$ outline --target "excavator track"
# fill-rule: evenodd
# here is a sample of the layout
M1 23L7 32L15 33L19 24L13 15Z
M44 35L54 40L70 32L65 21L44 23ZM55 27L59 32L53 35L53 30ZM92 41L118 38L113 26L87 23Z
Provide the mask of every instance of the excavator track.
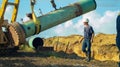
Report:
M23 43L25 43L25 34L22 28L19 23L12 23L14 24L10 24L8 28L10 34L12 38L14 45L14 46L18 46Z

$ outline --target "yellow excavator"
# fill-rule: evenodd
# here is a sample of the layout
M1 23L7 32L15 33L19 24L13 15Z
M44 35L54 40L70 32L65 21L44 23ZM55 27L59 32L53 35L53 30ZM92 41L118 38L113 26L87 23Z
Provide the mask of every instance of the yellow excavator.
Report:
M7 29L9 24L7 19L6 21L4 18L4 16L5 12L8 5L13 6L14 6L11 19L11 23L16 23L16 19L17 17L18 11L20 0L14 0L13 4L12 2L9 2L9 0L2 0L2 4L0 10L0 46L3 46L1 47L6 46L8 45L6 44L11 44L12 46L13 43L11 38L10 37L12 36L10 36L8 31L7 33L3 31L3 27L5 27ZM36 0L30 0L31 4L32 16L35 24L38 24L39 21L36 20L36 16L34 12L34 6L36 2ZM38 29L39 29L39 26L36 25ZM14 37L15 37L15 36L14 35Z

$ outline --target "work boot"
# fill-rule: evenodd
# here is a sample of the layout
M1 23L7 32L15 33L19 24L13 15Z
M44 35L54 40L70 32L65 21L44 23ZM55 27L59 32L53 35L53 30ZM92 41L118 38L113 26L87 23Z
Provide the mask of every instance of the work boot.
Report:
M91 58L91 53L88 52L87 55L87 62L90 62Z
M85 59L87 62L88 58L88 54L89 53L85 52L86 59Z

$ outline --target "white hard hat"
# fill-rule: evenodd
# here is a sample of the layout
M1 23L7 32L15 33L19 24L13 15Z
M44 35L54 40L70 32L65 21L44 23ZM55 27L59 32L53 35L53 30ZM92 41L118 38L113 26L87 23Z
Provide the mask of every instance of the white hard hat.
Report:
M89 19L87 18L82 21L84 22L89 22Z

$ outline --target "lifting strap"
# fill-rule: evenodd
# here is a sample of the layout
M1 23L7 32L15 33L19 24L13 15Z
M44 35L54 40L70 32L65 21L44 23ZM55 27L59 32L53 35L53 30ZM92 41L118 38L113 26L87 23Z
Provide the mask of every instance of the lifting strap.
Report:
M32 16L34 22L36 26L36 30L35 34L38 34L40 31L40 22L37 18L34 11L34 7L36 0L31 0L31 4Z

